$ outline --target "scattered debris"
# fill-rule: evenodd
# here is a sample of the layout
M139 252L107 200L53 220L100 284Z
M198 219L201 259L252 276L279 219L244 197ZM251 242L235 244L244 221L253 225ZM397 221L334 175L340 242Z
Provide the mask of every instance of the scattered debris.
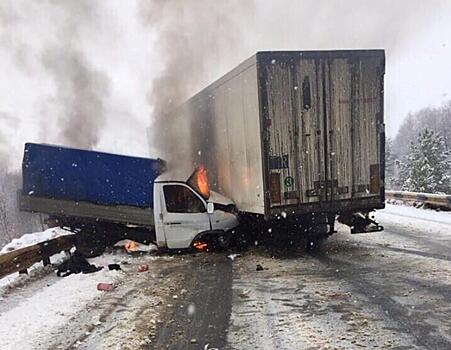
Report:
M102 291L112 291L114 289L114 285L110 283L98 283L97 286L97 290Z
M139 264L138 271L140 272L144 272L149 270L149 265L147 264L141 264L140 266Z
M128 252L126 253L141 252L150 252L158 250L157 246L153 244L148 245L131 240L125 239L127 240L122 240L117 242L114 246L117 247L124 247L124 249Z
M129 240L127 243L125 243L124 247L127 252L128 253L138 251L138 244L134 241Z
M109 270L114 270L118 271L122 270L119 264L115 263L111 264L109 264L108 267Z
M61 277L65 277L72 274L85 273L83 274L96 272L102 269L104 267L98 267L89 263L80 253L76 250L70 258L59 265L57 271L57 276Z
M258 264L257 263L256 270L257 271L263 271L264 269L262 265Z
M193 316L195 314L196 310L196 308L194 304L192 303L188 305L187 312L188 316Z
M227 258L233 261L234 259L242 255L239 254L231 254L227 256Z

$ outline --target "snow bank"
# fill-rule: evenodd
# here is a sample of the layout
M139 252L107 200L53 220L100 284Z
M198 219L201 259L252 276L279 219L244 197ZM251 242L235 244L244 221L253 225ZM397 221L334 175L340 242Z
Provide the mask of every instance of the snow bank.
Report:
M33 349L46 348L45 343L59 327L76 315L79 311L84 309L93 301L103 296L105 292L98 292L96 287L99 282L116 283L124 273L120 271L109 271L104 269L96 273L71 275L60 280L47 288L37 292L32 296L24 300L12 309L0 315L0 349Z
M438 211L430 209L417 208L410 206L386 204L386 209L377 211L377 213L381 213L390 215L394 215L403 217L427 221L434 222L447 225L451 225L451 212L442 211Z
M437 240L442 240L446 241L451 234L451 212L443 212L426 209L420 209L413 207L398 205L386 204L386 208L383 210L377 210L375 216L378 221L389 230L389 226L407 229L414 237L415 232L422 235L429 235Z
M42 232L37 232L33 233L25 234L19 238L14 239L0 250L0 254L4 254L14 250L29 246L52 239L62 236L73 234L72 232L56 227L58 228L51 228L46 230Z

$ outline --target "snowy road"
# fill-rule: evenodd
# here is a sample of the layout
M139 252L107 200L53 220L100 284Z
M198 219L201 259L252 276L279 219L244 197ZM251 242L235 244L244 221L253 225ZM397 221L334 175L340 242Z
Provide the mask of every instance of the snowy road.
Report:
M258 349L344 349L374 348L401 349L451 349L451 213L442 213L388 205L387 209L378 213L377 218L386 228L384 232L361 235L350 235L343 227L339 227L339 233L328 240L320 250L312 254L301 250L292 251L287 257L286 252L261 250L256 249L234 263L233 304L230 328L228 334L228 347L232 349L245 349L250 347ZM259 272L254 271L257 263L269 269Z
M0 349L7 349L237 349L451 349L451 214L389 205L387 209L378 213L377 218L386 228L384 232L353 236L343 227L317 251L311 253L299 248L285 251L257 246L243 253L232 262L224 253L151 257L145 256L106 255L97 260L97 264L127 261L122 272L108 271L60 279L44 271L0 296ZM118 287L110 293L96 292L95 287L98 281L114 281ZM147 262L151 269L145 273L136 273L137 265ZM256 271L257 264L263 265L264 271Z

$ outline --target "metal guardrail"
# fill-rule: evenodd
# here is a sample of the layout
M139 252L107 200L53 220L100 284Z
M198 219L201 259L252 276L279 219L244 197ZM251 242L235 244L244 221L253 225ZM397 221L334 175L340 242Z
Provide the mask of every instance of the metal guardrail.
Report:
M38 262L42 261L45 266L50 264L50 257L62 251L69 251L74 246L75 240L74 235L68 235L66 236L62 236L27 247L22 248L0 255L0 279L15 272L26 272L29 267Z
M402 200L410 202L420 202L428 204L432 206L438 207L442 207L446 208L451 209L451 195L443 195L424 193L411 192L401 191L386 191L385 193L387 199Z

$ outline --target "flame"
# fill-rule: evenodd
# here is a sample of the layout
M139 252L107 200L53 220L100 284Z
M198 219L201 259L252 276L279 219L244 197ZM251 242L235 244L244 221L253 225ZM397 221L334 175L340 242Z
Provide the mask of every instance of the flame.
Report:
M125 245L124 247L125 249L128 253L137 251L138 250L138 246L137 243L131 240L129 240Z
M207 172L206 168L204 166L200 166L198 169L197 174L197 185L202 195L207 198L210 196L210 192L209 188Z
M204 242L200 241L195 241L193 244L194 248L195 248L200 251L206 251L208 248L208 244Z
M187 182L194 188L207 200L210 196L210 192L208 180L208 176L206 168L204 166L200 166L195 169L195 170L190 177Z

